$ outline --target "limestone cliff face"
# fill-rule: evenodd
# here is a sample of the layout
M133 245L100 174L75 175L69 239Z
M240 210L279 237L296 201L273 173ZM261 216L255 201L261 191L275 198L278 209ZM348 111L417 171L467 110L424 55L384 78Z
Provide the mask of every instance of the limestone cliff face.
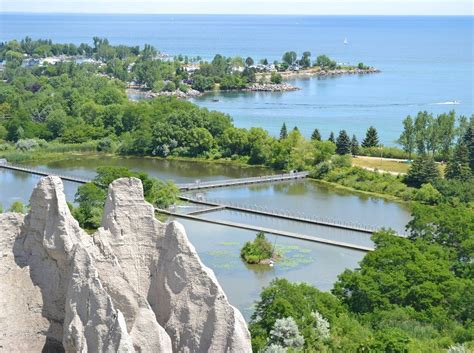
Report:
M229 304L212 271L202 264L192 245L188 241L183 227L179 223L162 224L155 219L153 207L144 201L141 182L135 178L119 179L110 185L102 227L92 236L85 233L70 213L65 200L62 182L57 177L45 177L39 182L30 199L31 212L24 218L15 214L0 214L0 347L7 350L24 351L113 352L250 352L250 337L244 320L239 312Z

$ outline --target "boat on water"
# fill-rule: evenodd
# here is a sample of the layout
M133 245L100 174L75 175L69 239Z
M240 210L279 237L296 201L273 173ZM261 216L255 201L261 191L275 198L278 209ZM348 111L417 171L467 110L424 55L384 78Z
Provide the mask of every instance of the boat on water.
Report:
M348 44L348 40L347 37L346 37L343 42L344 45L347 45Z
M212 99L212 102L219 102L219 99L215 98L216 99Z

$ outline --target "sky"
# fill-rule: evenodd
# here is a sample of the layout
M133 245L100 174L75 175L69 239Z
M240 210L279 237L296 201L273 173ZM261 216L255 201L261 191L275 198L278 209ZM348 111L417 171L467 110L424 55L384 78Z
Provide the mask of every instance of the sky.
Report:
M474 0L0 0L0 12L29 12L52 13L141 13L150 14L154 13L193 14L280 14L333 15L466 15L474 15Z

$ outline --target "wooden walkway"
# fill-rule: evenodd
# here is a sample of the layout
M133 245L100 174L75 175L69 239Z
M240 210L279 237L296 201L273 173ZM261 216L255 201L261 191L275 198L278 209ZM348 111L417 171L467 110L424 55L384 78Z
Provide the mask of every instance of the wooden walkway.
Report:
M307 172L294 172L296 173L291 173L270 175L255 177L233 179L229 179L212 181L205 181L192 183L182 184L177 184L181 191L188 191L204 189L223 187L246 185L262 183L273 182L286 181L306 178L310 174Z
M57 176L63 180L77 183L84 184L91 181L91 180L83 178L52 173L53 172L41 170L39 169L16 165L9 163L1 163L0 168L2 168L10 170L23 172L35 175L42 176Z
M312 224L322 226L347 230L368 234L374 233L378 229L361 226L328 221L301 217L275 212L258 210L253 208L249 208L240 206L230 205L198 200L184 196L180 196L181 200L209 207L204 209L192 212L189 214L200 214L225 209L271 217Z
M189 214L174 213L166 210L159 209L155 209L156 212L162 213L171 216L196 221L231 227L270 234L314 242L344 248L366 252L373 251L374 249L370 247L354 244L337 241L313 236L292 232L251 225L227 221L221 220L213 220L204 218Z
M228 179L221 180L190 183L177 184L180 191L188 191L213 188L234 186L273 182L294 180L306 178L309 173L307 172L298 172L294 173L280 174L246 178ZM84 184L91 181L90 179L81 178L77 177L58 174L53 173L49 171L17 165L9 163L0 163L0 168L23 172L41 176L57 176L64 180Z

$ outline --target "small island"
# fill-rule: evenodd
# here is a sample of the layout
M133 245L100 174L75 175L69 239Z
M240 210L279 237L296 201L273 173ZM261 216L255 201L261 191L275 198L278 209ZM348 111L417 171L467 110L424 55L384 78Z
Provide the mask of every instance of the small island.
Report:
M272 266L275 261L279 260L280 256L276 253L274 248L270 242L266 238L264 232L258 232L255 239L256 240L252 241L246 242L240 253L241 257L247 264L251 264L268 265Z

